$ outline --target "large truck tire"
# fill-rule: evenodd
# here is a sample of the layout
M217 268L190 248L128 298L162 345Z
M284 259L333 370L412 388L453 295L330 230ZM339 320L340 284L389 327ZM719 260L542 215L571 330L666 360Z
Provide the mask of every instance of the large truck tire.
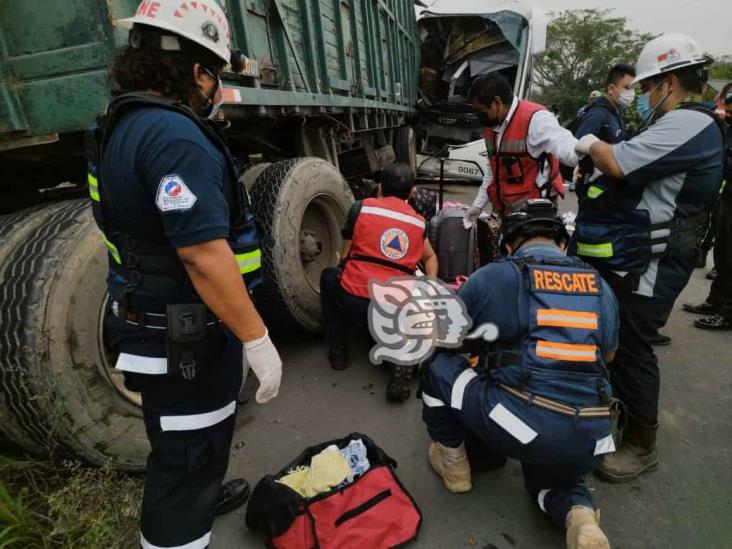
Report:
M254 183L264 170L272 164L269 162L261 162L252 165L245 169L239 178L239 182L243 185L247 192L251 195Z
M412 169L416 176L417 164L417 156L416 135L414 129L410 126L404 126L394 130L393 147L395 153L396 161L408 164Z
M106 294L105 280L107 268L106 250L94 222L87 200L72 200L54 204L13 220L0 220L0 375L2 429L8 439L34 454L72 455L90 463L130 471L143 470L149 450L137 394L125 390L120 375L113 370L114 359L105 348L101 321ZM15 226L10 237L1 237L10 224Z
M262 234L263 282L255 292L256 304L270 327L299 326L311 331L318 331L321 326L321 311L319 299L319 278L323 269L337 264L342 243L340 232L354 198L348 185L337 169L327 161L317 158L295 158L274 163L265 169L255 182L252 191L252 206Z

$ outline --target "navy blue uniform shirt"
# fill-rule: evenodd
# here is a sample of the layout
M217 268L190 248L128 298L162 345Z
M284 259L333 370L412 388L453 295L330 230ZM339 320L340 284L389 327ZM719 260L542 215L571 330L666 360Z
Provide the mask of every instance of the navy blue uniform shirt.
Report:
M231 177L223 154L204 134L194 122L182 114L159 108L151 107L137 110L124 116L113 130L102 156L103 192L107 203L121 230L140 240L178 248L194 245L229 236L230 212L229 204L233 204ZM192 291L181 288L173 289L169 295L152 295L142 290L135 292L135 301L151 299L159 303L170 303L191 301ZM114 297L121 291L122 280L111 271L108 280L110 292Z
M604 97L599 97L585 109L575 133L575 137L579 139L585 135L592 134L605 141L611 144L618 143L626 138L624 121L621 112Z
M519 300L519 293L523 286L519 279L520 275L514 266L508 261L487 264L471 275L468 280L460 289L458 294L465 304L475 327L490 321L499 327L499 341L519 341L528 333L528 308L526 299ZM609 285L602 279L600 329L602 341L600 346L604 354L617 350L619 323L617 301ZM550 258L566 256L555 244L548 243L531 243L521 247L513 256L519 257L533 256Z

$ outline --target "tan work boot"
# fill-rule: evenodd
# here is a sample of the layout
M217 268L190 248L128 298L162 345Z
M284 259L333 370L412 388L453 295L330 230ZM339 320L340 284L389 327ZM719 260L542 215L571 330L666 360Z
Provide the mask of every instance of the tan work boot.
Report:
M428 452L429 461L433 469L442 477L445 487L453 493L462 493L470 491L472 488L470 466L468 461L464 443L456 448L447 447L434 441L430 446Z
M610 549L609 541L602 531L599 526L600 515L599 510L596 511L587 507L581 506L573 506L567 515L566 522L566 539L567 549Z
M648 472L656 468L659 464L656 446L656 433L658 425L652 426L644 425L628 416L628 422L623 435L622 445L615 453L607 455L595 471L596 475L602 480L613 483L620 483L629 481L644 473Z

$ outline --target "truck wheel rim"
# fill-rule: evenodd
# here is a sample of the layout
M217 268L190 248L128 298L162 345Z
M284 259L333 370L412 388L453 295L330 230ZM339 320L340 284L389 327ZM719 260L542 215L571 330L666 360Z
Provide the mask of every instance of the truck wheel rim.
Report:
M117 354L108 349L105 344L104 331L104 315L109 296L105 292L105 297L101 305L98 317L98 347L100 350L100 359L97 363L100 371L105 380L109 383L122 398L134 405L140 407L142 405L140 393L131 391L124 386L124 375L114 367L116 363Z
M327 194L314 195L305 208L300 226L300 254L301 262L307 283L315 292L319 293L319 287L320 275L323 269L336 263L338 259L340 240L338 236L341 227L345 219L345 212L340 217L341 207L335 198Z

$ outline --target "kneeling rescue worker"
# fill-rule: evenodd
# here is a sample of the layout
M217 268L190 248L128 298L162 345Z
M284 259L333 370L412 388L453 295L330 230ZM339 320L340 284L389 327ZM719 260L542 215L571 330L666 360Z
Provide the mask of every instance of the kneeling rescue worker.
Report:
M508 456L521 461L526 489L542 511L546 512L557 526L565 529L568 548L609 548L608 540L599 527L599 517L583 477L597 465L604 454L614 451L609 411L610 389L604 365L612 360L618 337L618 311L614 295L595 270L579 260L563 255L568 236L553 204L547 199L533 199L505 217L500 238L508 258L486 265L473 274L458 292L475 326L493 323L498 329L498 340L481 350L477 369L472 369L465 355L450 351L439 352L426 369L422 397L424 422L433 441L428 452L430 465L441 476L447 489L455 493L471 491L471 461L476 467L489 462L503 466ZM469 463L464 438L469 434L478 438L482 448L479 462L471 446Z
M606 175L604 190L585 202L580 210L569 252L592 264L612 287L620 305L620 343L610 376L615 396L623 402L626 418L622 441L617 453L607 457L598 469L598 477L611 482L625 482L656 468L659 463L656 446L660 382L658 361L651 343L668 320L675 301L688 282L699 259L699 246L707 230L711 210L717 198L722 178L724 129L715 113L694 99L704 91L709 60L695 40L681 34L665 34L647 42L639 56L634 83L639 82L643 92L639 101L646 115L639 134L630 140L611 145L590 134L583 136L577 143L577 154L591 158L594 168Z
M248 200L238 181L234 162L213 120L222 101L220 73L231 58L227 18L216 2L188 4L181 10L179 1L161 0L141 3L135 17L119 21L119 25L130 29L128 46L117 54L112 72L121 89L88 137L89 185L94 214L109 251L108 291L110 296L105 319L105 336L118 357L116 368L124 372L126 387L141 394L144 421L150 445L141 513L141 547L200 549L209 546L213 517L243 504L251 490L241 478L224 484L234 426L238 394L247 362L261 382L255 399L261 403L277 396L283 364L247 291L257 282L260 270L259 242Z
M438 269L437 257L427 237L425 220L407 202L414 190L414 175L410 166L398 162L383 169L380 178L377 197L355 202L349 212L342 234L344 240L339 268L328 268L322 271L320 285L324 326L329 346L329 361L334 370L344 370L349 366L348 345L349 327L359 326L366 330L369 303L369 282L373 280L383 282L393 277L414 275L419 263L423 263L426 276L436 276ZM387 387L386 395L389 400L400 402L410 397L410 383L415 366L387 364L391 371L391 379Z

